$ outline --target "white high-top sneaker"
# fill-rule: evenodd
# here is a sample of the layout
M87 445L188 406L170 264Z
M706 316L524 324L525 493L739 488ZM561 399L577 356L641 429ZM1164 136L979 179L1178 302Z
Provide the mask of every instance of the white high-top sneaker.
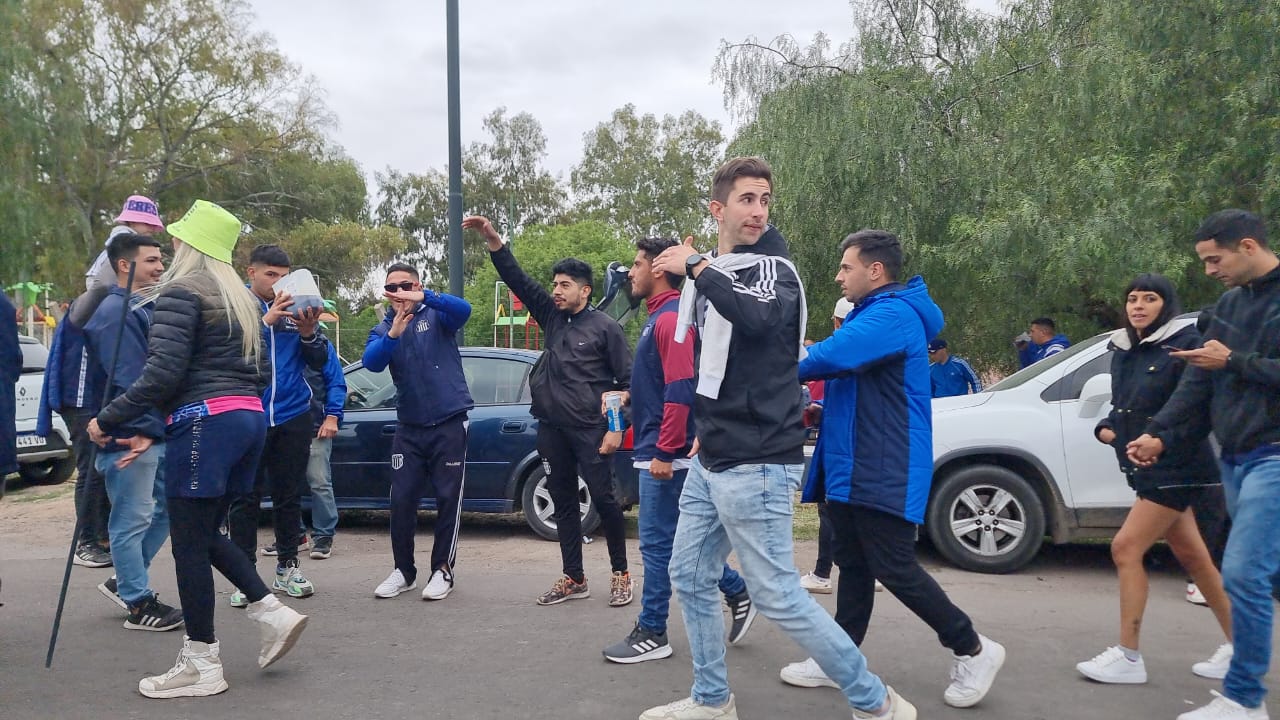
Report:
M291 649L305 628L308 618L285 605L273 595L269 594L259 601L247 605L247 616L262 625L262 642L258 663L261 668L265 668L281 658Z
M165 699L169 698L210 696L226 691L229 687L224 679L222 665L219 655L219 642L209 644L193 641L184 636L184 645L177 658L176 665L163 675L143 678L139 683L139 692L146 697Z

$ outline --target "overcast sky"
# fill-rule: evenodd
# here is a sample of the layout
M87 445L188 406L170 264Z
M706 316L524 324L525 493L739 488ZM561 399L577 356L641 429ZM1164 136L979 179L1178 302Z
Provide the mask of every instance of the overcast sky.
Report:
M542 125L548 140L548 168L565 176L581 156L583 135L630 101L640 113L678 114L690 108L722 122L727 136L732 134L719 85L712 82L711 69L722 39L739 41L753 35L765 41L787 33L807 44L816 32L825 32L837 45L852 35L852 12L847 0L650 0L636 3L613 0L558 0L536 3L519 0L462 0L460 4L462 143L484 139L481 119L498 106L532 114ZM274 36L282 52L317 80L340 124L331 135L370 175L387 167L418 173L430 167L443 169L447 161L447 115L445 3L439 0L251 0L258 28ZM975 0L974 5L994 10L996 0Z

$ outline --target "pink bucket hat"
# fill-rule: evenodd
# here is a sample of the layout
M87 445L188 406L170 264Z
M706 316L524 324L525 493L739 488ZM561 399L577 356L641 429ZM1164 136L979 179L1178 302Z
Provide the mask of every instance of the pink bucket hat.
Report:
M121 213L115 218L114 223L138 223L152 226L164 231L164 225L159 216L157 204L149 198L139 195L132 195L125 202Z

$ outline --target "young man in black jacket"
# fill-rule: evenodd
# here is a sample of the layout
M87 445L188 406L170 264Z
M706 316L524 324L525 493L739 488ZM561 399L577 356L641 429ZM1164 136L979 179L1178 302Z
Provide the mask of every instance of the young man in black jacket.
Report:
M524 303L546 335L545 350L530 376L531 414L539 420L537 446L545 465L561 549L564 576L537 600L541 606L589 596L582 560L582 540L577 481L579 472L586 482L604 529L612 570L609 605L629 605L633 596L626 556L624 519L616 498L610 455L621 445L622 432L609 432L601 410L602 393L629 390L632 356L618 322L591 306L592 270L588 264L572 257L559 261L552 269L554 290L550 293L523 271L508 247L486 217L468 217L462 227L480 232L487 244L492 262L503 280Z
M687 329L696 321L700 344L694 417L700 443L683 487L669 573L681 602L693 662L694 681L690 697L645 711L640 720L735 720L738 716L728 683L718 581L729 552L736 551L753 604L803 647L842 690L856 718L916 719L916 709L868 671L865 659L851 638L801 586L793 555L793 503L803 468L804 431L798 367L806 315L802 286L781 234L767 224L773 187L771 171L764 159L734 158L720 167L713 180L710 210L718 225L716 254L703 257L689 243L665 250L653 263L655 271L688 273L674 340L684 343Z
M1233 209L1211 214L1194 234L1195 248L1208 274L1230 288L1216 303L1203 333L1205 341L1201 348L1170 352L1170 356L1184 359L1188 365L1173 395L1149 423L1145 434L1128 444L1128 456L1139 467L1150 467L1166 449L1165 439L1196 440L1186 432L1208 416L1215 436L1221 441L1222 481L1233 524L1222 563L1223 582L1231 602L1233 653L1220 695L1204 707L1179 715L1179 720L1218 720L1266 718L1264 679L1270 662L1273 613L1272 595L1280 568L1280 260L1268 245L1263 220L1253 213Z

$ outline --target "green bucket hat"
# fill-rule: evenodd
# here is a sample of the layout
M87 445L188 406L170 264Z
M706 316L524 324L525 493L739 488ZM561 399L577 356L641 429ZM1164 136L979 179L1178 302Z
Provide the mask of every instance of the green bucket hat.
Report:
M169 234L211 258L228 263L232 262L233 257L232 253L242 229L242 223L227 210L211 202L198 199L181 219L169 225L167 229Z

